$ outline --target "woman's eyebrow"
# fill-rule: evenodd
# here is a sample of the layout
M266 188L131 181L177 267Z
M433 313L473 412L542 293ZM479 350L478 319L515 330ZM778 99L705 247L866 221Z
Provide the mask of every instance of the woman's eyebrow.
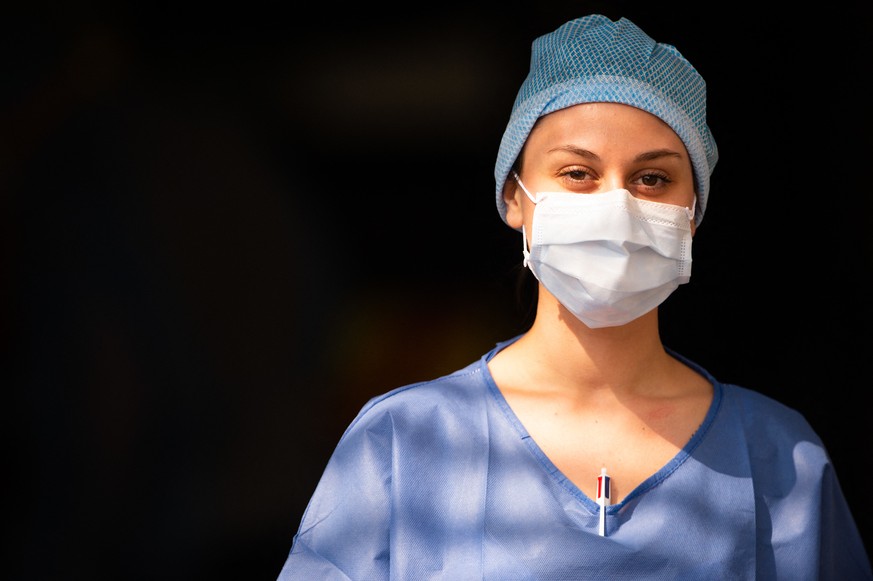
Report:
M600 157L592 151L573 145L562 145L548 150L548 153L559 152L567 152L596 161L600 160Z
M671 157L682 158L682 154L678 151L667 149L658 149L639 154L635 157L635 161L650 161L665 157Z
M645 152L639 154L633 159L637 162L651 161L657 159L665 157L671 157L682 158L682 154L674 150L664 148ZM600 157L595 153L589 150L573 145L563 145L548 150L549 153L558 152L566 152L595 161L599 161Z

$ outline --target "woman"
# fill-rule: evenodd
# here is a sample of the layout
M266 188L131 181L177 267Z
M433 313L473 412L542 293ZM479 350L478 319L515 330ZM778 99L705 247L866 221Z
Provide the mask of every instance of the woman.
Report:
M705 82L673 46L656 43L630 21L594 15L574 20L534 41L530 72L520 90L500 147L495 171L497 208L506 224L520 232L524 262L538 280L537 315L529 331L501 344L467 367L442 378L399 388L369 401L343 435L307 508L279 579L676 579L870 579L870 562L822 442L799 413L757 392L720 382L700 366L663 346L658 331L658 305L690 277L692 237L704 215L718 150L706 124Z

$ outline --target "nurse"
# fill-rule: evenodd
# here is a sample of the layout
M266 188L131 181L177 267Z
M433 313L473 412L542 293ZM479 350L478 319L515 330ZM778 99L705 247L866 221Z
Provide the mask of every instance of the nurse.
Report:
M692 240L703 219L718 151L706 121L706 83L674 46L656 42L631 21L591 14L571 21L534 41L530 72L520 89L497 155L495 198L500 218L519 233L520 257L537 282L536 316L529 330L501 343L468 366L446 376L390 390L368 402L342 436L300 523L279 580L484 579L872 579L870 562L823 442L798 412L754 390L721 382L704 368L662 344L657 308L678 286L690 281Z

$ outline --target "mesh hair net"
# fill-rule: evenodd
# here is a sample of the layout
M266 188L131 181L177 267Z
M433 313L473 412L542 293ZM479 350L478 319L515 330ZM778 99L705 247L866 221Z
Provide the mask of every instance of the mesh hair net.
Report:
M540 116L581 103L600 102L624 103L652 113L668 124L683 141L691 160L697 193L695 221L699 225L706 208L711 175L718 158L717 146L706 123L706 85L699 73L672 45L656 42L628 19L613 21L602 15L589 15L566 23L554 31L538 38L533 42L530 70L518 93L499 149L495 170L497 207L502 219L507 220L502 191L504 183L532 128Z

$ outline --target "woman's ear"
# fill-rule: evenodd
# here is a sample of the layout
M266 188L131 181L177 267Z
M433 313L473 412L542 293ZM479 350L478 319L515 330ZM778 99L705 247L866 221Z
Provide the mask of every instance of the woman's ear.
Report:
M509 226L517 230L522 227L524 218L522 208L521 196L524 195L517 181L510 178L505 180L503 188L503 197L506 208L506 221Z

